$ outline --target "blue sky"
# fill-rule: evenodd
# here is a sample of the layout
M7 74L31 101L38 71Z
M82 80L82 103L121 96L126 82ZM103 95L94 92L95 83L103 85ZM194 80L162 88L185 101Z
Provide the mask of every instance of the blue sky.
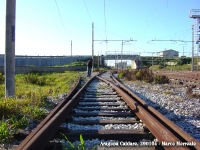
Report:
M131 37L134 41L124 43L123 48L124 53L131 53L143 55L152 55L153 52L158 52L167 49L173 49L179 51L180 56L183 54L191 56L191 42L188 42L187 45L181 45L184 43L176 42L163 42L159 41L153 42L147 42L153 40L179 40L192 41L192 24L194 24L194 20L189 17L189 10L194 9L200 9L200 0L70 0L16 0L16 34L15 55L39 55L43 56L54 55L71 55L71 39L73 55L92 55L92 22L94 22L94 40L123 40L129 40ZM94 41L94 55L103 54L107 52L121 52L122 42L120 41L110 41L107 43L98 41ZM0 0L0 54L5 54L5 22L6 0Z

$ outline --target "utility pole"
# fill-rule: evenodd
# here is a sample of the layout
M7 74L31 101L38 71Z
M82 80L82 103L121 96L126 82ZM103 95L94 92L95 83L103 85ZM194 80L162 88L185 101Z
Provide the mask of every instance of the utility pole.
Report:
M116 48L115 50L115 69L116 67Z
M195 70L194 69L194 25L192 25L192 62L191 71Z
M152 67L153 65L153 51L152 53Z
M16 0L7 0L6 3L6 25L5 49L4 64L5 82L5 97L14 97L15 95L15 25L16 7Z
M92 72L94 69L94 23L92 23L92 57L93 61L92 66Z
M127 42L129 42L129 40L123 41L122 39L122 43L121 54L121 64L122 70L125 66L124 67L125 63L122 68L122 61L123 49L123 44ZM131 41L131 40L130 39L130 41Z
M122 64L122 59L123 47L123 40L122 40L121 53L121 69L123 69Z
M72 59L72 39L71 42L71 64L73 62Z
M118 53L117 55L117 69L118 71L119 64L118 57Z
M102 50L101 48L100 59L100 66L104 66L102 64Z
M98 69L99 67L99 50L98 52Z
M197 51L197 72L198 70L198 49Z

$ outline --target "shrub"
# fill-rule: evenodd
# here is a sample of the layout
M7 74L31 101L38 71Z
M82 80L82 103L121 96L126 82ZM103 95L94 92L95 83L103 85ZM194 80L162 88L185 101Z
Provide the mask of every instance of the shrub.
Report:
M31 116L29 116L33 119L43 119L45 116L45 112L43 108L35 107L31 109L32 111Z
M0 121L0 143L6 144L4 143L9 143L12 138L12 131L9 127L7 123L3 121Z
M163 66L161 65L152 65L154 66L150 66L149 69L154 71L163 69Z
M10 119L6 121L10 124L11 124L12 127L17 128L23 128L28 126L29 124L28 118L25 116L21 117L23 116L17 115L12 115L14 116L10 117Z
M111 74L117 74L118 72L118 70L117 69L113 69L111 72L113 73Z
M154 81L155 83L162 84L169 83L169 79L165 76L161 75L158 75L154 77Z
M20 110L18 106L19 106L18 101L14 100L16 99L9 98L5 99L4 98L0 99L0 117L4 116L6 117L12 115L16 113L19 113Z
M125 72L120 72L118 75L119 80L120 79L123 78L125 74L123 73Z
M0 73L0 85L2 82L3 84L5 80L3 75L4 74Z
M94 72L99 72L108 70L108 68L94 68Z
M38 74L28 73L28 74L24 76L24 83L29 84L29 83L33 84L37 84L36 83L38 79Z
M36 82L36 84L40 86L44 86L46 83L46 78L42 76L43 77L38 78Z
M128 70L123 70L119 72L118 77L119 79L125 77L125 79L129 81L134 80L142 80L146 82L153 82L153 75L152 71L147 68L139 68L141 69L132 70L126 69Z
M141 80L143 78L141 77L142 75L141 71L138 71L138 73L137 71L135 75L137 80Z
M24 83L29 84L35 84L40 86L44 86L46 83L46 78L43 76L39 77L38 73L34 74L36 73L28 73L28 74L24 76Z
M134 72L130 70L126 70L125 72L125 76L126 80L131 81L131 80L135 80L134 75L133 77L134 73Z

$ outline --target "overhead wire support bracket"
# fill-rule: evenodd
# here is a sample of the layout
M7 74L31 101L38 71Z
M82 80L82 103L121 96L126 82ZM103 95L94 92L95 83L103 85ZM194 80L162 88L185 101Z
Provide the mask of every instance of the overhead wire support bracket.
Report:
M187 45L187 42L183 41L179 41L182 42L184 43L182 44L178 44L181 45Z
M155 44L150 42L153 42L151 41L147 41L147 44Z
M128 42L132 41L136 41L138 40L134 40L130 39L131 40L92 40L95 41L103 41L101 42L105 41L103 42L114 41L121 41Z
M193 41L189 41L179 40L155 40L157 39L149 41L147 42L155 41L153 42L158 41L166 41L171 42L169 41L174 42L176 43L179 42L185 42L183 43L191 42ZM175 43L171 43L173 44Z
M122 61L123 47L124 43L129 42L136 41L138 40L134 40L131 38L128 40L106 40L108 39L104 40L93 40L93 42L96 41L102 41L100 43L104 42L108 43L108 41L118 41L122 42L121 53L121 63L122 65Z

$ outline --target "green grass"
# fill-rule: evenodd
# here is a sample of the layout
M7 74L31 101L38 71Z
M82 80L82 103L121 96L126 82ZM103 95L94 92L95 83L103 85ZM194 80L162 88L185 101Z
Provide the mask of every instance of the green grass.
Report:
M176 70L187 71L191 70L191 65L189 64L185 64L183 65L179 65L171 66L167 65L164 69L164 66L158 65L154 65L149 68L149 69L154 71L163 70Z
M15 76L15 80L16 90L14 98L5 98L5 84L0 82L0 117L5 119L0 120L0 143L3 143L12 139L9 131L15 131L18 129L27 127L29 121L34 119L41 120L45 118L47 114L45 112L45 108L48 108L49 104L47 98L49 96L58 97L58 94L67 93L70 89L74 87L79 76L79 72L69 71L63 73L40 73L18 74ZM2 79L2 76L0 75Z
M86 61L80 61L78 62L74 62L64 65L65 67L72 66L86 66Z
M70 141L68 139L64 134L60 133L65 139L69 144L71 146L66 146L64 142L63 143L63 148L66 150L87 150L89 149L85 146L85 142L82 136L82 133L80 136L80 143L77 145L72 145L74 144ZM97 145L93 146L92 150L93 150L97 147L95 146Z
M111 68L107 67L100 67L98 68L94 68L94 72L97 72L106 71Z
M169 70L183 70L181 71L186 70L184 71L188 70L187 71L191 70L191 65L188 65L186 64L184 65L170 66L166 66L166 68L164 69Z
M12 131L9 127L7 123L3 121L0 121L0 143L2 144L6 144L10 142L10 139L12 139Z

